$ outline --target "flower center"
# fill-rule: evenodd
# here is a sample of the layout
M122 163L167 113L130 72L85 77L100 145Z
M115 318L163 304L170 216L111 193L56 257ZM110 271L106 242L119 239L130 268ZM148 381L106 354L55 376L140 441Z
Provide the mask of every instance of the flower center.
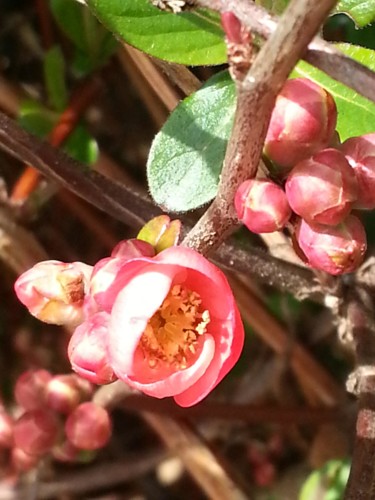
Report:
M195 356L199 339L206 331L206 327L210 321L209 311L202 308L202 301L199 294L181 285L175 285L171 289L162 304L148 322L140 340L139 346L150 367L154 368L163 363L171 365L176 369L186 369Z

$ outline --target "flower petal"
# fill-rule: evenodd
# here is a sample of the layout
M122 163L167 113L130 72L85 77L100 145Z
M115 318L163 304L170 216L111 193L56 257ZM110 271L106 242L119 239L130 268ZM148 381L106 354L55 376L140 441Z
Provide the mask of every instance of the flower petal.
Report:
M109 341L108 346L110 362L117 376L121 378L133 375L133 359L140 338L146 327L148 321L160 306L168 293L175 275L178 271L178 267L173 265L158 266L154 264L145 266L139 273L132 277L125 287L118 293L112 309L109 331Z
M196 383L204 374L209 367L214 357L215 351L215 341L211 335L206 335L202 344L202 349L195 363L188 368L174 372L165 378L151 383L142 383L136 380L131 377L127 377L127 383L134 388L139 390L148 395L158 398L162 398L172 396L181 391L185 391L192 385Z

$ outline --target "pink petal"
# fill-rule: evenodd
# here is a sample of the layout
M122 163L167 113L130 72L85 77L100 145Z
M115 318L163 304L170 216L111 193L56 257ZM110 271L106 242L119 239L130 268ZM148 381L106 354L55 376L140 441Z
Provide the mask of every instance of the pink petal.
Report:
M126 286L119 292L113 305L109 330L109 356L113 369L119 378L133 375L133 358L141 336L145 329L148 321L159 308L169 291L174 277L178 270L177 266L169 265L159 266L151 264L146 266L128 282Z
M172 396L181 391L185 391L192 385L198 381L209 367L215 353L215 342L211 335L205 335L200 354L194 364L183 370L176 371L165 378L151 383L143 383L128 376L126 382L131 386L141 391L146 394L154 397L161 398Z
M215 352L215 356L207 370L195 384L185 391L174 396L176 403L183 407L188 407L196 404L209 394L237 362L242 350L244 339L244 330L240 315L236 305L233 302L234 310L234 317L230 326L224 324L221 332L216 332L215 336L216 340ZM229 326L229 330L225 333L225 329Z

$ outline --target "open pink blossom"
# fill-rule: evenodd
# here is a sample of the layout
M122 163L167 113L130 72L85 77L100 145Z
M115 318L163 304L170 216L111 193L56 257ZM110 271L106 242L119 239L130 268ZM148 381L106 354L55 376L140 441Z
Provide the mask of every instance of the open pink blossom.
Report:
M88 290L88 285L93 267L80 262L67 263L51 260L38 263L19 277L15 284L15 291L19 300L26 306L31 314L42 321L54 324L75 325L80 323L84 318L83 306L85 295Z
M170 247L153 258L140 258L129 262L119 270L112 284L106 292L106 305L113 304L109 326L108 349L109 361L117 376L131 386L149 395L160 398L173 396L178 404L185 407L198 403L216 386L236 363L242 350L244 335L243 325L229 285L223 273L199 253L185 247Z

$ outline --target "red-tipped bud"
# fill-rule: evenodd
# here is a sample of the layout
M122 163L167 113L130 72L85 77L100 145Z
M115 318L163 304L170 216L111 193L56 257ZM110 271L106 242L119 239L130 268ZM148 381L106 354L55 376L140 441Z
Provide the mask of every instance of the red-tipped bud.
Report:
M11 462L16 471L22 472L26 472L31 470L35 468L40 460L40 456L36 455L31 455L27 453L21 448L13 448L11 452Z
M4 411L0 409L0 448L8 448L12 447L13 443L13 436L14 422L11 416Z
M241 23L234 13L230 11L226 11L221 14L221 23L228 41L235 44L239 44L243 43L243 35Z
M375 209L375 133L374 133L362 136L350 138L342 144L342 151L353 168L357 179L358 187L358 198L355 204L355 208L370 209Z
M53 377L46 387L46 403L49 408L58 412L66 414L70 413L81 401L81 392L77 384L75 375L58 375Z
M58 437L59 429L59 423L56 416L52 411L40 409L24 413L16 422L14 428L14 438L15 446L21 449L26 453L32 455L42 455L50 450L54 445Z
M320 86L308 79L299 78L288 80L277 98L267 133L264 150L266 155L285 172L292 168L295 164L329 145L334 135L337 118L337 111L335 103L331 95Z
M83 304L92 270L92 267L79 262L68 264L57 261L45 261L37 264L19 277L15 284L15 291L19 300L26 306L31 314L42 321L53 324L64 325L75 325L80 323L83 319Z
M68 356L74 370L82 377L96 384L105 384L110 383L117 379L108 361L107 350L108 325L110 317L109 313L102 312L95 314L77 328L71 337L68 348Z
M285 186L287 199L293 211L309 222L331 225L337 225L348 215L357 197L357 183L354 172L342 153L334 149L325 149L311 157L298 163L293 169L289 175Z
M53 376L46 370L42 369L37 370L29 370L20 375L16 382L14 392L17 403L26 410L33 410L44 407L46 400L46 388Z
M80 404L69 416L65 425L65 430L68 440L77 448L85 450L93 450L102 448L108 443L112 431L110 418L107 411L103 408L91 402Z
M248 229L255 233L269 233L282 229L290 218L291 212L286 196L282 188L271 181L265 180L252 179L244 182L239 186L235 196L235 206L238 218L245 224Z
M316 224L310 225L305 221L301 220L298 225L296 231L296 237L298 244L304 253L309 263L313 268L321 270L333 275L343 274L353 272L359 267L363 260L366 249L366 234L363 226L359 219L353 215L349 215L346 220L337 226L328 226Z

